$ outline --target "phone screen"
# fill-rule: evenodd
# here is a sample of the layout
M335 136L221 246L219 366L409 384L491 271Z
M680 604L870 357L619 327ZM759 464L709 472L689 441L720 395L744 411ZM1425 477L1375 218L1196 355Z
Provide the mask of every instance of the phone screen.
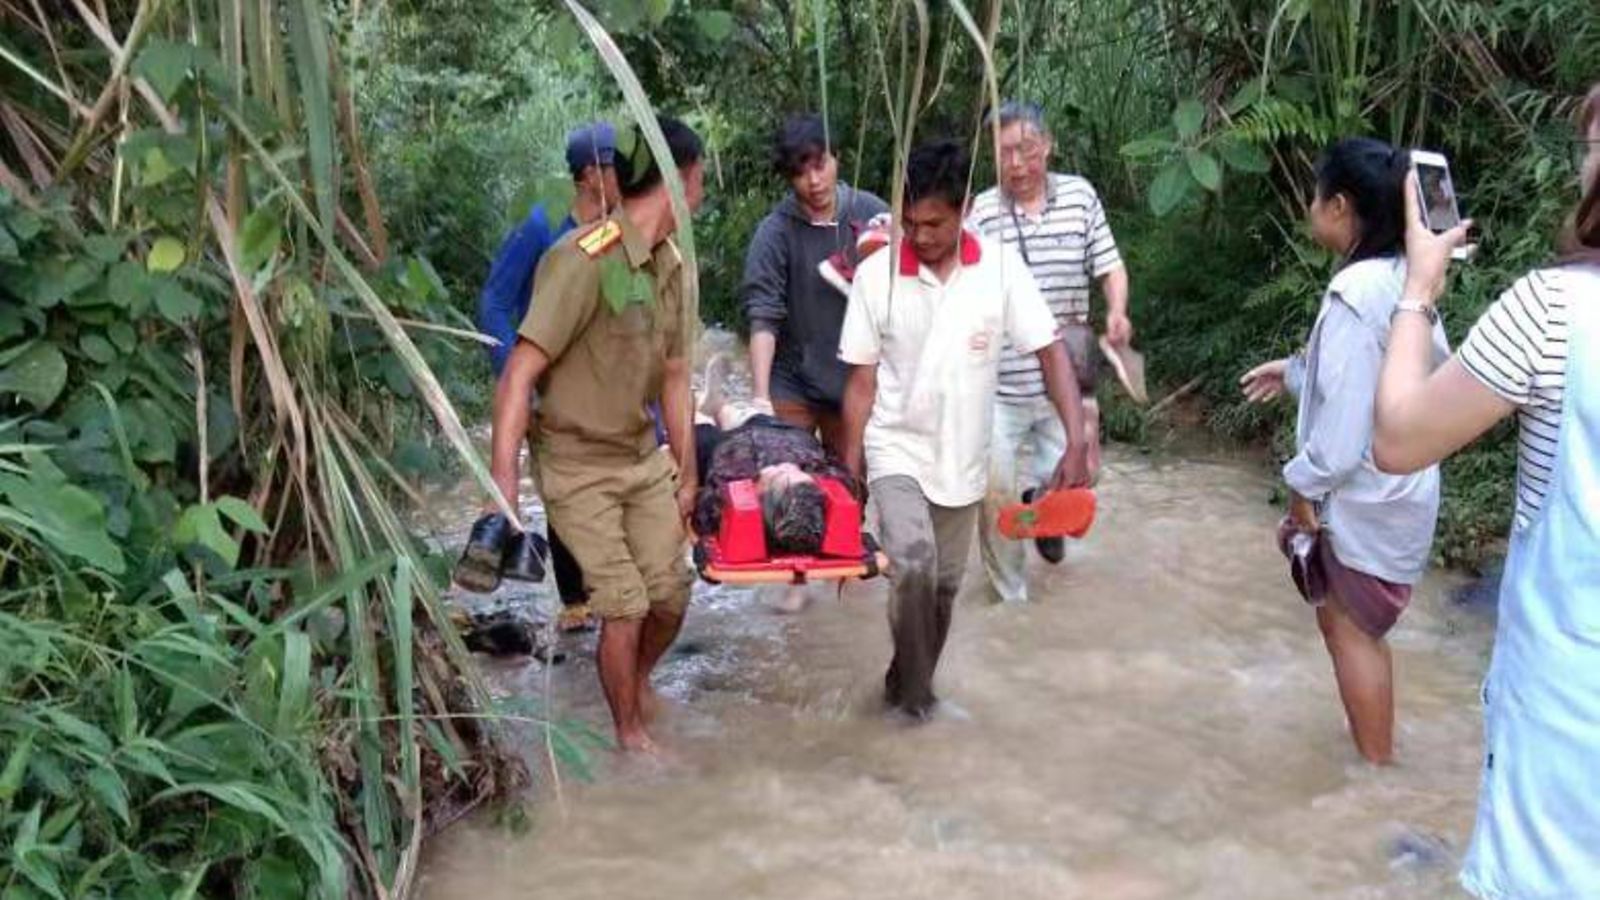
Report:
M1418 162L1416 168L1423 204L1424 220L1431 231L1442 232L1457 226L1460 222L1456 199L1448 168L1444 166Z

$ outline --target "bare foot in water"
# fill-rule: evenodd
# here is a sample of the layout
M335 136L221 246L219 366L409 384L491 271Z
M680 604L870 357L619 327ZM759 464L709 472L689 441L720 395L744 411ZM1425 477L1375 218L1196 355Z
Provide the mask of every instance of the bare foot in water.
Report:
M660 752L659 747L648 734L641 728L624 731L619 730L617 734L618 749L623 753L657 757Z

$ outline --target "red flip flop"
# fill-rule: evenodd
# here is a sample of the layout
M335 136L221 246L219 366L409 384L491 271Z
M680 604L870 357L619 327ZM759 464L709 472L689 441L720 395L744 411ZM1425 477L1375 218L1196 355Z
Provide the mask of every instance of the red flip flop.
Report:
M998 529L1006 538L1019 539L1062 536L1080 538L1088 532L1095 516L1096 498L1093 491L1085 488L1075 488L1048 492L1034 502L1010 504L1002 509L998 521Z

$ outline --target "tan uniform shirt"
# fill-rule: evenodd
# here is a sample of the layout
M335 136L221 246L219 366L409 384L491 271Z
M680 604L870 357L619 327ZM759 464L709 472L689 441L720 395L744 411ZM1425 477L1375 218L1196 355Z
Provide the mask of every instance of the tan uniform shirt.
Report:
M653 425L645 405L660 397L665 359L685 355L685 340L681 326L682 300L678 272L682 259L670 238L652 248L626 215L620 213L591 228L567 234L545 254L535 274L533 298L518 335L540 347L551 361L540 383L536 430L541 452L582 459L632 462L656 450Z

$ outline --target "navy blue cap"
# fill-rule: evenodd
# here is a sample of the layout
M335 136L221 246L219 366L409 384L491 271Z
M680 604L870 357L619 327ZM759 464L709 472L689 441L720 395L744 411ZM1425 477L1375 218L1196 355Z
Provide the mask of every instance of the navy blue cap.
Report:
M575 174L588 166L597 164L607 166L613 165L616 151L616 140L615 129L609 122L597 121L572 130L567 137L566 158L569 169Z

